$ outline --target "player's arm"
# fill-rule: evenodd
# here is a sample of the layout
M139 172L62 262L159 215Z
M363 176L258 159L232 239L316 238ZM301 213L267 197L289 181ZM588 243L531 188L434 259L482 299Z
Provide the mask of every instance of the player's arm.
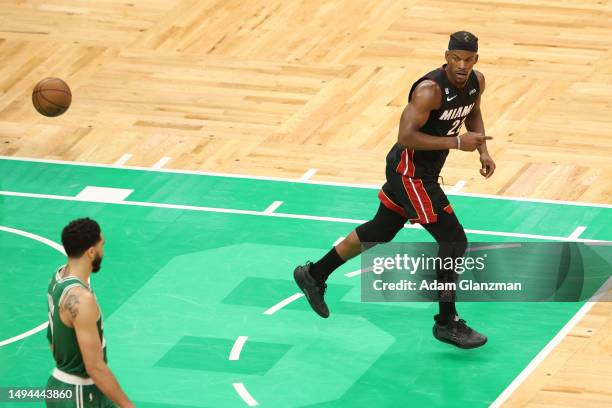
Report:
M434 81L426 80L420 83L415 89L409 103L404 110L401 117L400 122L398 138L398 143L405 148L416 150L441 150L459 148L466 151L473 151L481 143L485 140L483 136L472 132L468 132L460 136L461 140L460 147L457 138L453 137L439 137L426 134L420 131L427 121L431 111L439 108L441 101L441 91L438 85Z
M52 340L52 336L51 327L52 323L50 320L49 324L50 323L47 327L47 332L46 336L50 346L51 352L53 355L54 351L54 346Z
M91 377L95 384L106 396L121 408L134 406L123 391L117 381L115 377L104 361L103 354L103 350L96 324L99 317L99 310L96 301L92 294L83 288L74 288L68 294L62 306L70 312L71 321L75 330L79 347L87 373Z
M482 94L484 93L485 87L485 82L484 75L479 72L474 70L480 85L480 94L477 100L476 100L474 108L466 118L464 122L467 130L485 135L485 129L480 107ZM486 142L484 142L477 148L480 153L487 151Z
M480 94L475 104L474 108L466 118L465 123L466 129L469 131L479 133L485 136L485 128L480 107L482 95L485 89L485 79L483 74L477 71L474 71L479 82L480 88ZM482 165L480 172L484 177L489 178L493 173L496 167L495 163L490 156L487 149L486 141L477 147L480 154L480 160Z

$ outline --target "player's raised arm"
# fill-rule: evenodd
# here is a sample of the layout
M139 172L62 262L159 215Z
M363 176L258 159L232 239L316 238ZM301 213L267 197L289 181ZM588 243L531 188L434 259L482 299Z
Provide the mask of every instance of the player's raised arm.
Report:
M480 94L478 98L475 103L475 105L471 112L467 115L465 122L466 130L485 135L485 130L480 107L482 95L485 89L485 82L484 75L478 71L474 70L474 72L478 80L480 89ZM484 143L479 147L479 151L486 151L486 143Z
M62 307L69 311L76 334L79 347L87 373L92 379L97 387L112 401L122 408L134 406L123 391L115 377L105 362L103 354L103 350L97 327L97 323L99 316L99 310L97 304L93 295L83 288L78 287L71 290L65 298Z

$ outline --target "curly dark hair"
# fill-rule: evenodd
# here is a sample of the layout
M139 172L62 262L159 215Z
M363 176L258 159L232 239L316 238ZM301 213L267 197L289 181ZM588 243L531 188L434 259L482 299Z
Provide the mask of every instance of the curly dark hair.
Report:
M61 238L66 253L69 257L74 258L82 256L87 249L98 243L101 239L101 230L99 224L95 221L89 218L82 218L71 221L62 231Z

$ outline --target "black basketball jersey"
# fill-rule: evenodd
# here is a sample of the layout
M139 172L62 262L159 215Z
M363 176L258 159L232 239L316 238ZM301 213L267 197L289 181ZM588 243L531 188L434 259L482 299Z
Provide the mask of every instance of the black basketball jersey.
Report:
M472 71L463 90L457 88L451 84L446 75L444 65L420 78L413 84L409 94L409 102L417 85L424 80L431 80L437 83L442 91L442 100L439 108L430 112L428 119L424 126L420 128L421 132L434 136L445 137L455 137L459 134L466 117L472 110L480 94L480 87L476 74ZM396 143L387 156L387 165L394 167L397 172L409 177L429 179L437 179L450 150L415 150L407 149Z

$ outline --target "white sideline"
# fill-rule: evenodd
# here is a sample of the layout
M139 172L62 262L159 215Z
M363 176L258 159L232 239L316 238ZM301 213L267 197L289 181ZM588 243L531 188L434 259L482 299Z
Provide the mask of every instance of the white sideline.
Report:
M142 167L136 166L119 166L111 164L89 163L46 159L28 158L24 157L4 156L0 155L0 160L5 160L57 164L101 168L116 168L128 170L143 171L153 171L166 173L198 175L247 179L256 180L279 181L285 182L347 187L371 189L380 189L380 185L352 183L317 181L302 181L295 179L276 177L247 175L235 173L196 171ZM502 200L525 202L544 203L575 206L582 206L604 208L612 208L612 204L607 204L587 202L580 202L522 197L494 195L489 194L463 193L452 193L449 195L482 198L488 198Z
M363 224L365 220L350 219L344 218L283 213L267 213L262 211L244 210L223 208L170 204L145 202L127 201L109 203L113 205L123 205L175 209L193 211L225 213L285 218L335 222L353 224ZM508 232L465 229L467 233L483 235L515 237L516 238L525 238L571 242L606 242L608 241L585 239L572 239L567 237ZM13 192L9 191L0 191L0 195L9 196L70 201L98 202L81 199L76 197L44 194ZM413 228L415 227L407 224L406 228Z
M489 408L499 408L510 396L525 380L560 342L572 329L590 310L600 297L608 290L612 287L612 276L606 282L590 300L586 302L566 324L519 374L497 398L493 402Z

